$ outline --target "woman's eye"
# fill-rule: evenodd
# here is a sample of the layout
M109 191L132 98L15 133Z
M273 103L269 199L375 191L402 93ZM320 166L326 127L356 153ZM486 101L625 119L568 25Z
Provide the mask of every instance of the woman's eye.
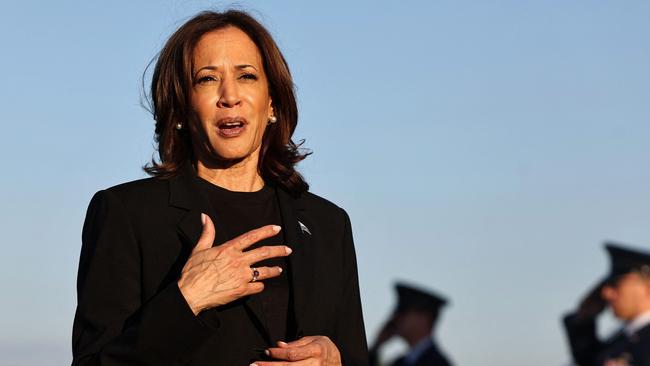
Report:
M240 78L247 80L256 80L258 79L257 75L250 73L244 73L246 74L242 74Z
M203 77L199 77L196 82L198 84L203 84L211 82L216 81L216 78L212 76L201 76Z

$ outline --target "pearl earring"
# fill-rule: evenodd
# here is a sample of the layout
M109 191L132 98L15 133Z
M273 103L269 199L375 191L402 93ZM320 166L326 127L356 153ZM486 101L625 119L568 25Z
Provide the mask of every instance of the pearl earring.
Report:
M273 116L271 116L268 121L268 122L272 124L277 122L277 117Z
M183 124L179 122L175 124L175 128L178 130L181 130L183 128Z

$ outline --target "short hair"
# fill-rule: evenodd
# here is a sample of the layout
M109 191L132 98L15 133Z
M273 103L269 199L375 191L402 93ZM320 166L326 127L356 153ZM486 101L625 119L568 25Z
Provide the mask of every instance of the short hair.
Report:
M650 265L643 265L634 272L637 272L643 279L650 280Z
M263 179L268 183L278 185L295 196L309 189L309 185L295 169L296 164L310 154L300 148L304 141L296 143L291 139L297 125L298 113L293 82L287 62L270 34L257 20L247 13L239 10L228 10L224 12L206 11L200 12L182 25L172 34L158 55L152 78L149 99L150 109L156 122L155 132L159 161L154 158L143 168L148 174L158 177L168 177L175 176L183 165L191 163L195 161L191 138L187 129L176 130L176 123L187 123L190 119L191 111L189 91L192 85L193 52L198 42L203 35L209 32L230 27L236 27L248 35L260 51L277 122L268 126L262 140L258 169Z

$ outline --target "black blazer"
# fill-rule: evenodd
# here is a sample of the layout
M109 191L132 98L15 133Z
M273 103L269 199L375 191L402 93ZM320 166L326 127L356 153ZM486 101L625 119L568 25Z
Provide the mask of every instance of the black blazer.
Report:
M271 344L265 325L260 300L252 296L194 315L181 294L177 284L180 272L201 232L200 212L204 212L215 218L210 205L197 186L197 176L190 167L172 179L151 178L122 184L96 193L90 203L84 225L77 285L78 303L73 328L73 365L247 365L262 358L263 349ZM344 365L367 365L367 349L358 284L357 269L350 222L345 210L309 192L295 197L276 187L281 214L284 238L293 251L289 258L295 322L294 339L309 335L322 335L330 337L340 350ZM252 343L259 346L252 349L243 345ZM300 221L310 232L300 228Z
M596 328L596 318L580 319L577 314L573 313L564 316L564 323L567 334L572 355L576 364L582 366L602 366L608 361L617 360L621 365L650 366L650 324L638 330L633 336L628 336L621 332L618 333L606 340L602 341L598 338Z

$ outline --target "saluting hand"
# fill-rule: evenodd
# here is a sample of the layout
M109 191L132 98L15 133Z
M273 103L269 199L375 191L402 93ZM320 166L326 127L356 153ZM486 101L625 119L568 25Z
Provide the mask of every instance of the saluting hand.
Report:
M599 315L605 309L607 305L606 301L602 297L601 293L604 283L598 283L587 293L581 301L578 308L578 316L583 319L592 319Z
M201 236L182 270L178 285L182 294L195 315L206 309L226 304L245 296L261 292L264 288L264 284L256 281L280 276L282 267L262 267L256 268L259 274L257 278L253 278L253 270L251 266L255 263L271 258L288 256L292 250L286 246L265 246L244 252L244 250L260 240L274 236L280 231L280 227L275 225L268 225L250 231L220 245L213 247L215 236L214 224L208 215L201 214L203 225Z
M278 347L274 348L269 348L266 352L268 356L273 357L279 361L257 361L250 366L342 366L339 349L335 345L327 336L307 336L295 341L287 343L283 342L278 342Z

